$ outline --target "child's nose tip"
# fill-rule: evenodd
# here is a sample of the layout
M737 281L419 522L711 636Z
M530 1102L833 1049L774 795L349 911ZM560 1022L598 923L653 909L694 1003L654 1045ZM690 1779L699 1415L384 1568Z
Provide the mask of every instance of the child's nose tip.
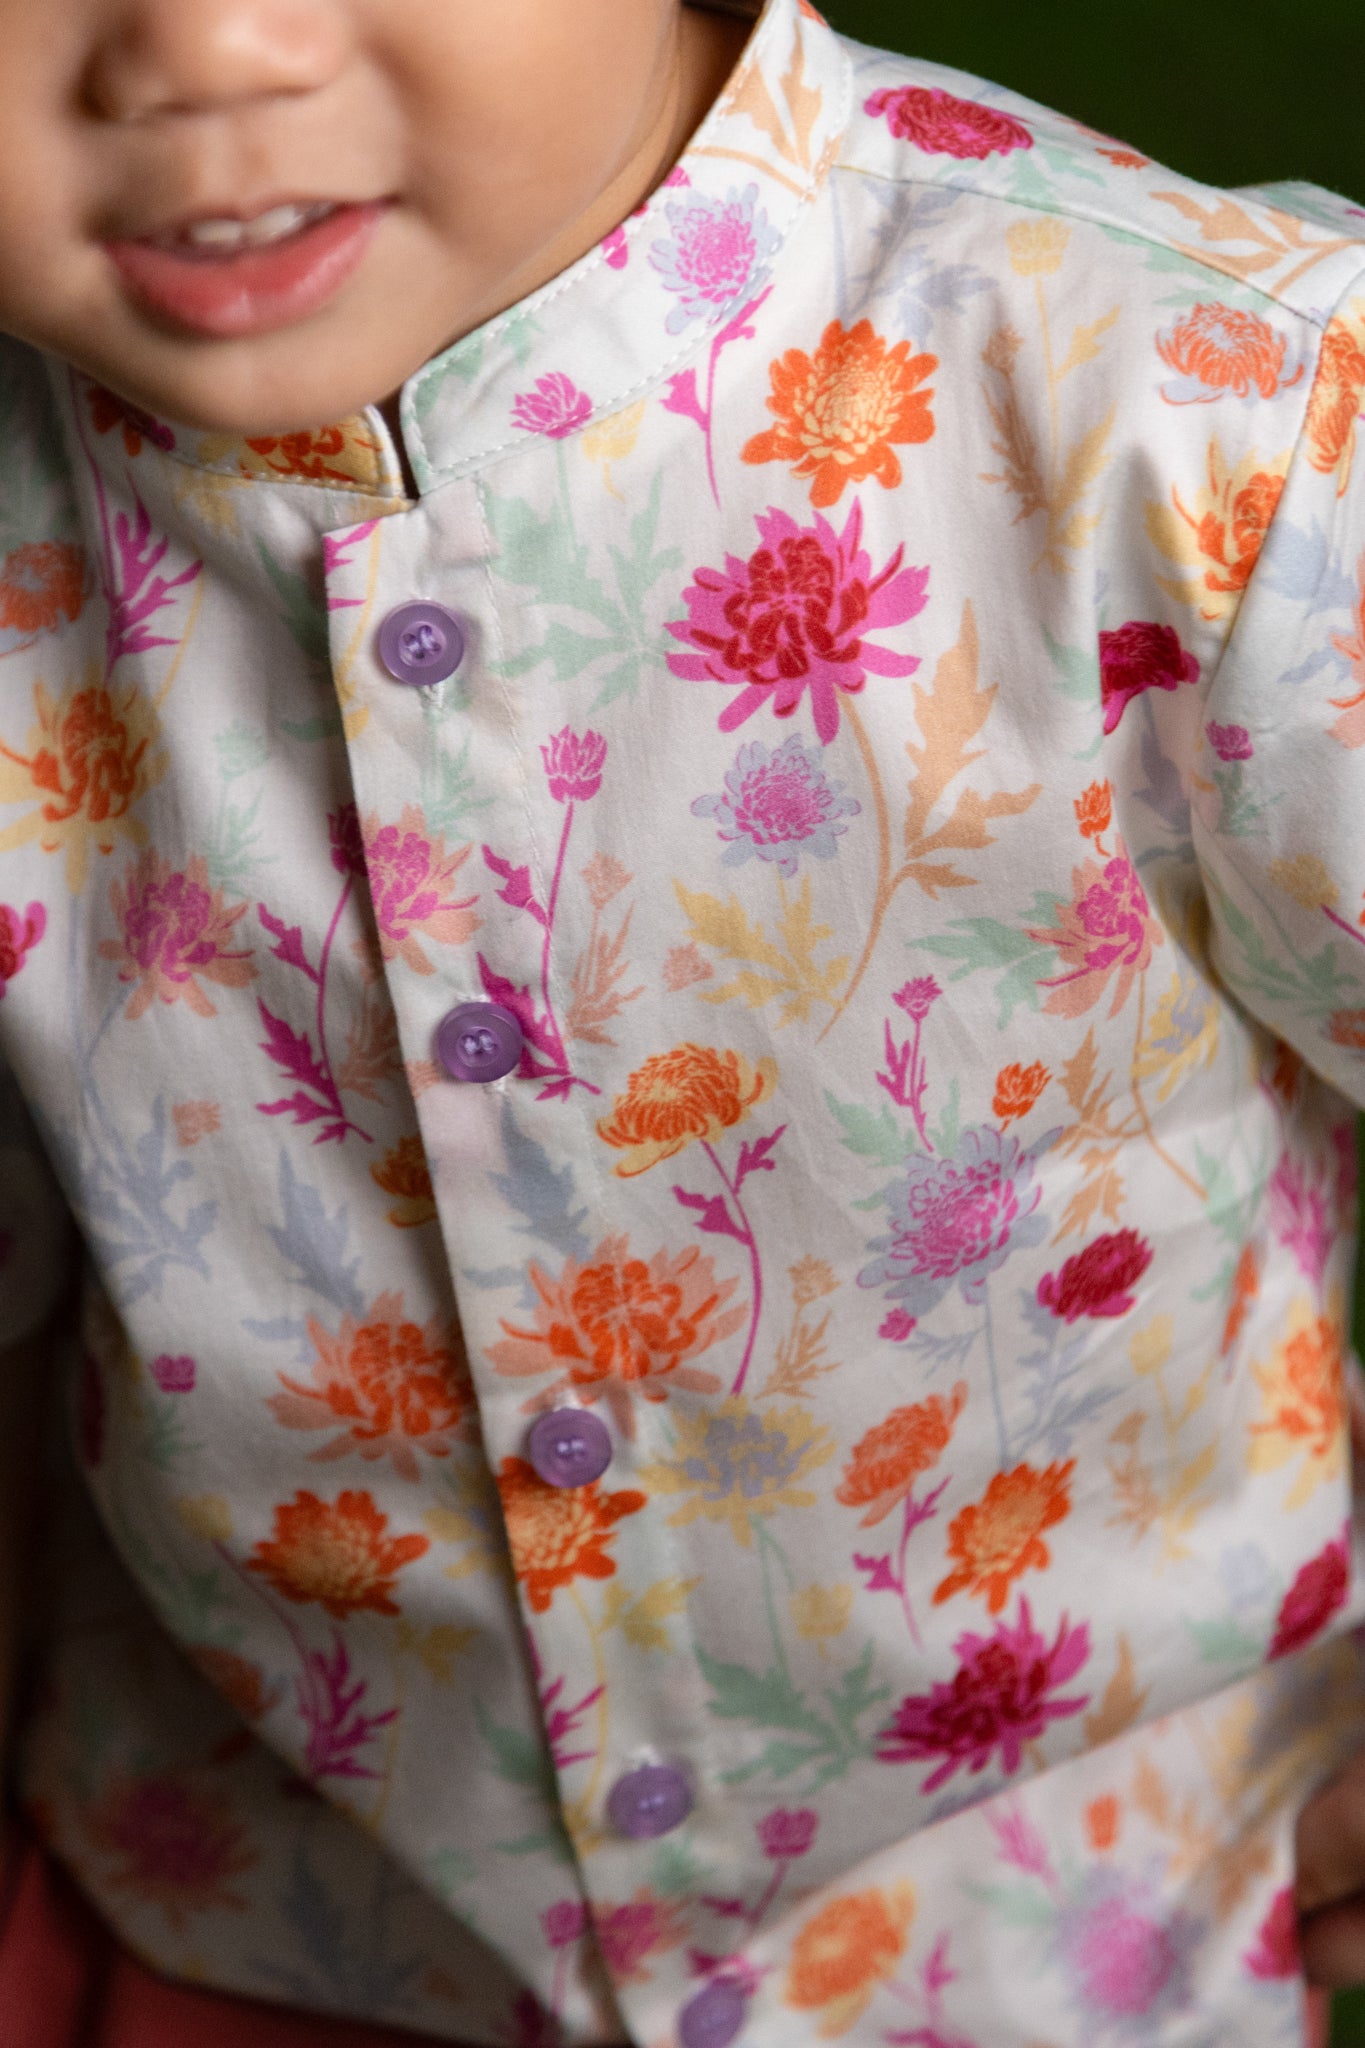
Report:
M345 64L348 49L341 9L330 0L190 0L127 0L92 56L84 80L84 98L93 112L111 121L134 121L165 114L206 112L257 99L304 94L328 86Z

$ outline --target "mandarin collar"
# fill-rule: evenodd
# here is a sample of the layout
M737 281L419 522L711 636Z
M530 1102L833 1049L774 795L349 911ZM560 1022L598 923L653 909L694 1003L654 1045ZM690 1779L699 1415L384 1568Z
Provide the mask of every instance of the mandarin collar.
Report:
M730 80L669 177L634 215L568 270L422 367L402 388L400 415L408 461L423 496L537 439L566 440L644 398L670 376L678 377L719 330L740 318L771 283L794 226L832 169L849 117L853 70L843 44L806 0L768 0ZM328 427L247 439L158 422L75 373L67 373L85 400L75 399L88 451L100 466L149 448L191 467L241 483L272 482L366 495L374 511L399 509L406 501L401 468L387 425L376 407Z
M560 276L426 365L405 384L400 405L405 444L421 491L477 470L538 436L564 439L628 407L685 366L725 323L735 320L768 285L795 224L830 172L848 120L853 70L842 44L805 0L769 0L733 75L669 178L627 222Z

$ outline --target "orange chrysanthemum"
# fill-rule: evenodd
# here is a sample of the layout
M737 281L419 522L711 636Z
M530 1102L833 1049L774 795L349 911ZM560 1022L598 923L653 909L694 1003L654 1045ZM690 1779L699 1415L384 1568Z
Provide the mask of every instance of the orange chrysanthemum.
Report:
M1158 351L1169 367L1217 392L1229 390L1244 398L1254 388L1263 398L1273 398L1281 387L1288 341L1256 313L1218 304L1199 304L1166 335L1157 336ZM1300 370L1289 381L1297 381Z
M106 855L120 838L145 844L145 827L131 814L165 771L167 756L159 744L160 725L155 706L136 684L110 687L93 670L85 687L76 682L55 697L41 680L34 685L35 722L29 731L27 756L0 743L0 804L37 803L38 810L0 829L0 852L34 837L45 852L66 851L68 884L75 894L84 888L92 845Z
M934 1602L939 1605L962 1591L985 1595L990 1613L1002 1612L1011 1586L1028 1568L1046 1568L1052 1560L1042 1534L1065 1519L1071 1508L1069 1485L1076 1461L1070 1460L1041 1472L1026 1463L993 1477L982 1500L963 1509L950 1525L947 1549L956 1566L934 1591Z
M828 324L813 358L795 348L770 367L771 393L766 404L778 423L749 440L741 452L745 463L791 462L797 478L813 477L811 502L821 510L836 503L846 486L873 478L889 489L901 483L902 467L894 445L928 442L936 429L931 410L932 390L919 388L939 365L932 354L910 355L908 341L889 348L865 318L847 332L837 319Z
M870 1527L885 1518L910 1491L916 1478L936 1464L951 1439L953 1429L968 1396L965 1382L957 1382L948 1398L934 1394L922 1402L898 1408L861 1438L852 1453L835 1496L842 1504L866 1509L859 1526Z
M1317 374L1310 400L1305 428L1311 461L1320 472L1329 473L1341 465L1340 490L1344 490L1349 476L1356 435L1356 424L1365 396L1365 354L1359 334L1342 319L1334 319L1324 334Z
M646 1506L648 1497L638 1489L601 1494L597 1482L574 1488L553 1488L543 1481L528 1462L516 1457L504 1457L497 1478L514 1570L535 1613L548 1611L555 1591L579 1577L603 1580L615 1575L616 1563L606 1550L616 1523Z
M1203 581L1209 593L1237 593L1246 589L1285 487L1285 478L1272 472L1257 471L1240 487L1231 492L1225 504L1209 509L1199 518L1195 529L1198 545L1208 564Z
M387 1219L395 1228L415 1228L435 1219L437 1213L429 1168L420 1136L414 1132L401 1137L383 1160L370 1167L371 1177L382 1191L397 1198L395 1206L387 1212Z
M335 1337L311 1316L306 1327L315 1349L312 1386L280 1374L283 1391L267 1403L283 1426L307 1431L341 1426L341 1432L309 1455L314 1460L333 1459L353 1450L370 1460L388 1456L401 1476L414 1480L419 1477L415 1449L436 1457L447 1456L473 1406L467 1364L458 1326L439 1317L420 1325L404 1317L401 1293L385 1293L376 1299L363 1321L346 1314Z
M337 1621L361 1610L396 1616L401 1611L391 1596L400 1570L431 1547L424 1535L388 1536L388 1520L368 1491L343 1491L332 1505L310 1492L300 1489L291 1502L276 1505L273 1538L257 1543L248 1561L249 1568L265 1577L284 1598L299 1604L318 1602Z
M626 1092L616 1098L611 1114L597 1122L598 1133L605 1142L624 1153L614 1170L622 1178L635 1177L696 1141L714 1143L772 1094L777 1078L776 1062L767 1057L753 1064L735 1050L722 1051L689 1043L650 1058L629 1077Z
M1091 783L1073 805L1081 835L1088 840L1097 840L1108 828L1112 819L1112 786L1107 780Z
M0 569L0 628L32 635L56 630L63 620L74 621L81 611L86 578L86 562L83 549L74 543L46 541L25 543L7 555Z
M711 1394L721 1385L715 1374L695 1364L700 1356L740 1328L748 1317L748 1304L729 1304L738 1284L735 1279L717 1280L712 1259L691 1246L676 1256L663 1249L648 1260L631 1255L628 1236L606 1238L586 1264L569 1258L557 1279L533 1263L529 1275L536 1294L534 1328L503 1322L505 1338L488 1347L488 1356L500 1375L530 1377L558 1371L562 1376L539 1397L547 1401L572 1385L589 1401L604 1396L622 1433L635 1435L634 1393L658 1402L676 1387Z
M1008 1064L998 1072L992 1110L1003 1126L1013 1120L1021 1118L1032 1109L1051 1079L1050 1071L1039 1061L1026 1067L1019 1063Z
M239 465L245 475L261 473L311 481L374 484L379 446L359 418L317 429L295 431L273 436L247 437Z
M1269 1365L1252 1367L1262 1395L1262 1415L1250 1425L1252 1470L1273 1470L1302 1454L1306 1464L1288 1498L1287 1506L1301 1506L1321 1480L1336 1476L1344 1467L1347 1417L1341 1330L1334 1318L1315 1315L1305 1302L1291 1308L1288 1337L1276 1348Z
M793 1943L784 1995L787 2004L801 2010L822 2012L819 2032L827 2038L846 2032L862 2013L878 1983L892 1976L905 1949L914 1909L914 1892L908 1884L899 1884L889 1894L877 1888L834 1899L801 1928Z

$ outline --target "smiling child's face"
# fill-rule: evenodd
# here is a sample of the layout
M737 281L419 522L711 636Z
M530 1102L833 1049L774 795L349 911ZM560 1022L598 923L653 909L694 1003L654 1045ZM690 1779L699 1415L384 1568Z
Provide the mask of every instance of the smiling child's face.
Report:
M386 398L426 360L576 260L659 183L722 83L742 40L736 26L669 0L46 0L0 0L0 328L66 358L147 410L196 426L246 433L315 426Z

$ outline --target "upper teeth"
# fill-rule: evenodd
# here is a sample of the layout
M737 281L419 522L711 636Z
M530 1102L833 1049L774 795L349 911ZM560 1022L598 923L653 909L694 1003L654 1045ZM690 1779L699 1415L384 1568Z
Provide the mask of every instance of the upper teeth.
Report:
M212 250L230 250L241 247L254 247L278 241L333 210L329 201L304 205L291 203L271 208L251 219L209 218L193 222L181 232L180 238L196 247Z

